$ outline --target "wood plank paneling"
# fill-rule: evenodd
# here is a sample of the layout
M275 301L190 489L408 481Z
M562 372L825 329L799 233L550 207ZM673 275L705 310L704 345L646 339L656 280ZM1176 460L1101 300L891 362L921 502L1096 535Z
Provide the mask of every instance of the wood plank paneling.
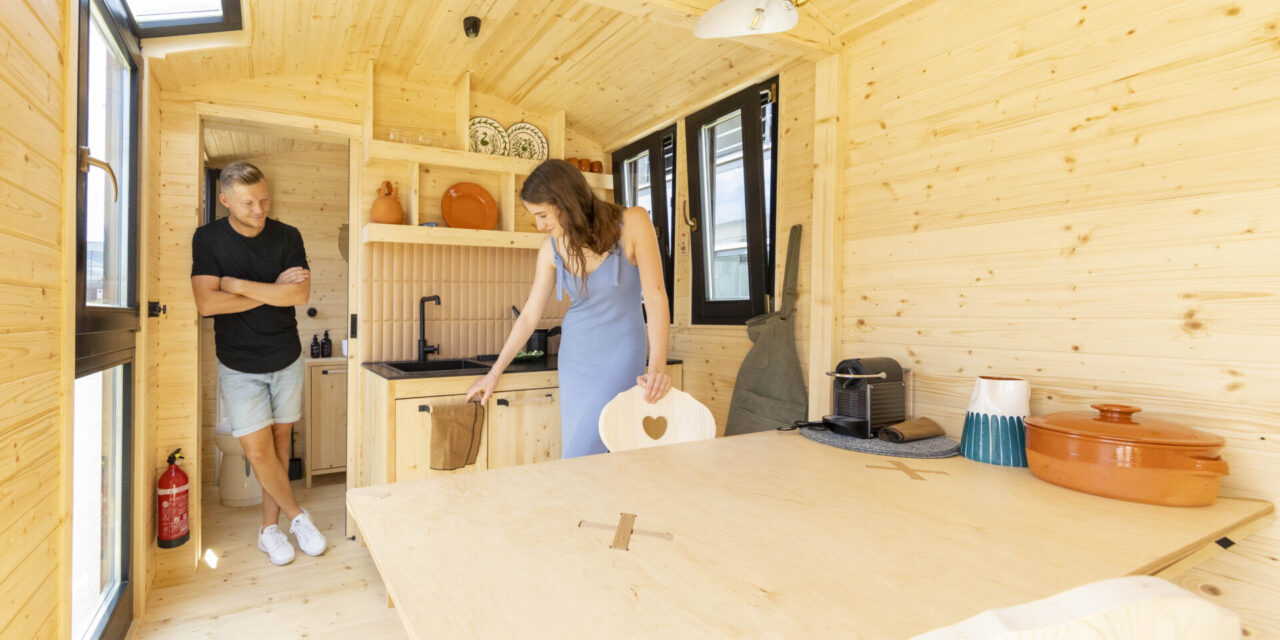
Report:
M60 576L69 570L70 558L64 556L63 475L57 472L66 453L63 448L63 402L59 392L66 376L63 330L67 293L62 275L64 261L72 248L64 246L65 214L64 128L68 46L64 24L70 9L65 1L49 0L32 3L6 3L0 6L0 111L6 115L0 125L0 238L0 370L0 549L0 637L55 638L68 611L60 602Z
M932 417L958 437L974 376L989 373L1027 377L1032 385L1031 413L1078 409L1100 400L1122 401L1223 436L1232 473L1223 482L1224 493L1280 501L1280 428L1276 425L1280 343L1280 280L1275 279L1280 232L1271 215L1280 199L1275 163L1280 104L1277 16L1274 3L1147 2L1034 4L986 0L975 4L934 2L853 40L844 71L851 114L846 140L842 348L846 356L891 356L914 369L914 414ZM1182 584L1239 612L1251 637L1280 634L1271 606L1280 568L1263 550L1280 538L1274 526L1193 571Z
M433 139L456 126L445 127L450 111L447 95L461 75L472 72L471 88L545 116L564 109L569 127L596 141L633 130L639 119L672 112L679 105L708 101L722 91L792 59L802 46L761 47L787 34L735 41L694 39L688 27L690 16L665 8L675 21L651 20L622 3L612 9L577 0L449 0L427 3L410 0L319 1L308 4L250 3L250 46L172 51L157 61L157 76L166 91L222 84L233 90L238 79L257 79L267 89L273 78L293 77L298 86L311 85L307 109L342 109L338 96L326 94L326 86L353 81L372 59L378 74L395 80L377 83L376 93L387 104L376 118L400 124L410 136L424 135ZM475 15L483 19L479 38L467 39L461 26L463 16ZM236 99L256 101L254 95Z

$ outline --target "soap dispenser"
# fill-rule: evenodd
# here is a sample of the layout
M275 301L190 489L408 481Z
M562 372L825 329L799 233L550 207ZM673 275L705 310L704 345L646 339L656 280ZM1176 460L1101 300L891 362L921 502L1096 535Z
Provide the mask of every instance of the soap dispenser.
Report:
M310 347L310 356L313 358L319 358L321 353L321 345L316 334L313 334L313 338Z
M323 338L320 342L320 353L321 357L327 358L332 356L332 342L329 336L329 331L325 329Z

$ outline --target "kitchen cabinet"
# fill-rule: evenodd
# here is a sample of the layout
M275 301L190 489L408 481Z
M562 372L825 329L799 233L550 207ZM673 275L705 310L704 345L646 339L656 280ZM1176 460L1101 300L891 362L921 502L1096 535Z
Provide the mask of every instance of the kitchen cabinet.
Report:
M488 468L497 468L557 460L560 456L560 413L558 388L546 388L495 393L491 396L487 410L488 428Z
M345 358L326 358L322 359L308 359L304 365L304 414L303 418L304 438L304 475L307 488L311 486L312 476L346 471L347 439L346 431L347 417L347 367Z
M367 398L363 434L354 438L351 456L353 472L348 474L348 485L352 488L556 460L560 457L560 417L558 375L554 368L510 371L502 376L486 407L486 418L477 463L454 471L431 470L429 464L432 414L421 407L437 404L459 404L465 401L465 393L478 378L474 375L457 375L418 377L385 377L376 373L377 364L365 364L363 387ZM675 362L667 366L675 388L683 387L682 364Z
M406 481L429 477L471 472L488 468L488 442L486 425L481 425L482 431L476 463L453 470L437 470L430 467L430 446L434 423L432 407L466 403L466 394L400 398L395 401L395 481Z

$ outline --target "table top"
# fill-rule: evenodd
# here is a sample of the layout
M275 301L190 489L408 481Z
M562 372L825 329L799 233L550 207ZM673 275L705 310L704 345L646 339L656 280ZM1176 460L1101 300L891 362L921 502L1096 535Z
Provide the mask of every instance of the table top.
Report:
M808 440L796 432L767 432L350 490L347 502L411 637L832 637L901 638L959 621L987 609L1023 603L1104 578L1157 572L1220 538L1269 517L1274 507L1263 501L1221 498L1209 507L1181 508L1139 504L1086 495L1041 481L1024 468L997 467L961 458L905 460L846 451ZM634 529L624 551L613 547L621 514L635 514Z

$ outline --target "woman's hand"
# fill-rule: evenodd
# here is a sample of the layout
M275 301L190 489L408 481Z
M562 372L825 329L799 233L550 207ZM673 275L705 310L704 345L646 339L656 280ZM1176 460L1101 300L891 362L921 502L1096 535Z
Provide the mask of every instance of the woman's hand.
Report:
M466 401L471 403L473 396L480 395L479 400L481 404L486 404L489 398L495 390L499 375L491 371L486 374L471 387L466 396Z
M663 371L651 371L637 378L637 385L645 388L645 401L651 404L656 402L664 397L671 388L671 378Z

